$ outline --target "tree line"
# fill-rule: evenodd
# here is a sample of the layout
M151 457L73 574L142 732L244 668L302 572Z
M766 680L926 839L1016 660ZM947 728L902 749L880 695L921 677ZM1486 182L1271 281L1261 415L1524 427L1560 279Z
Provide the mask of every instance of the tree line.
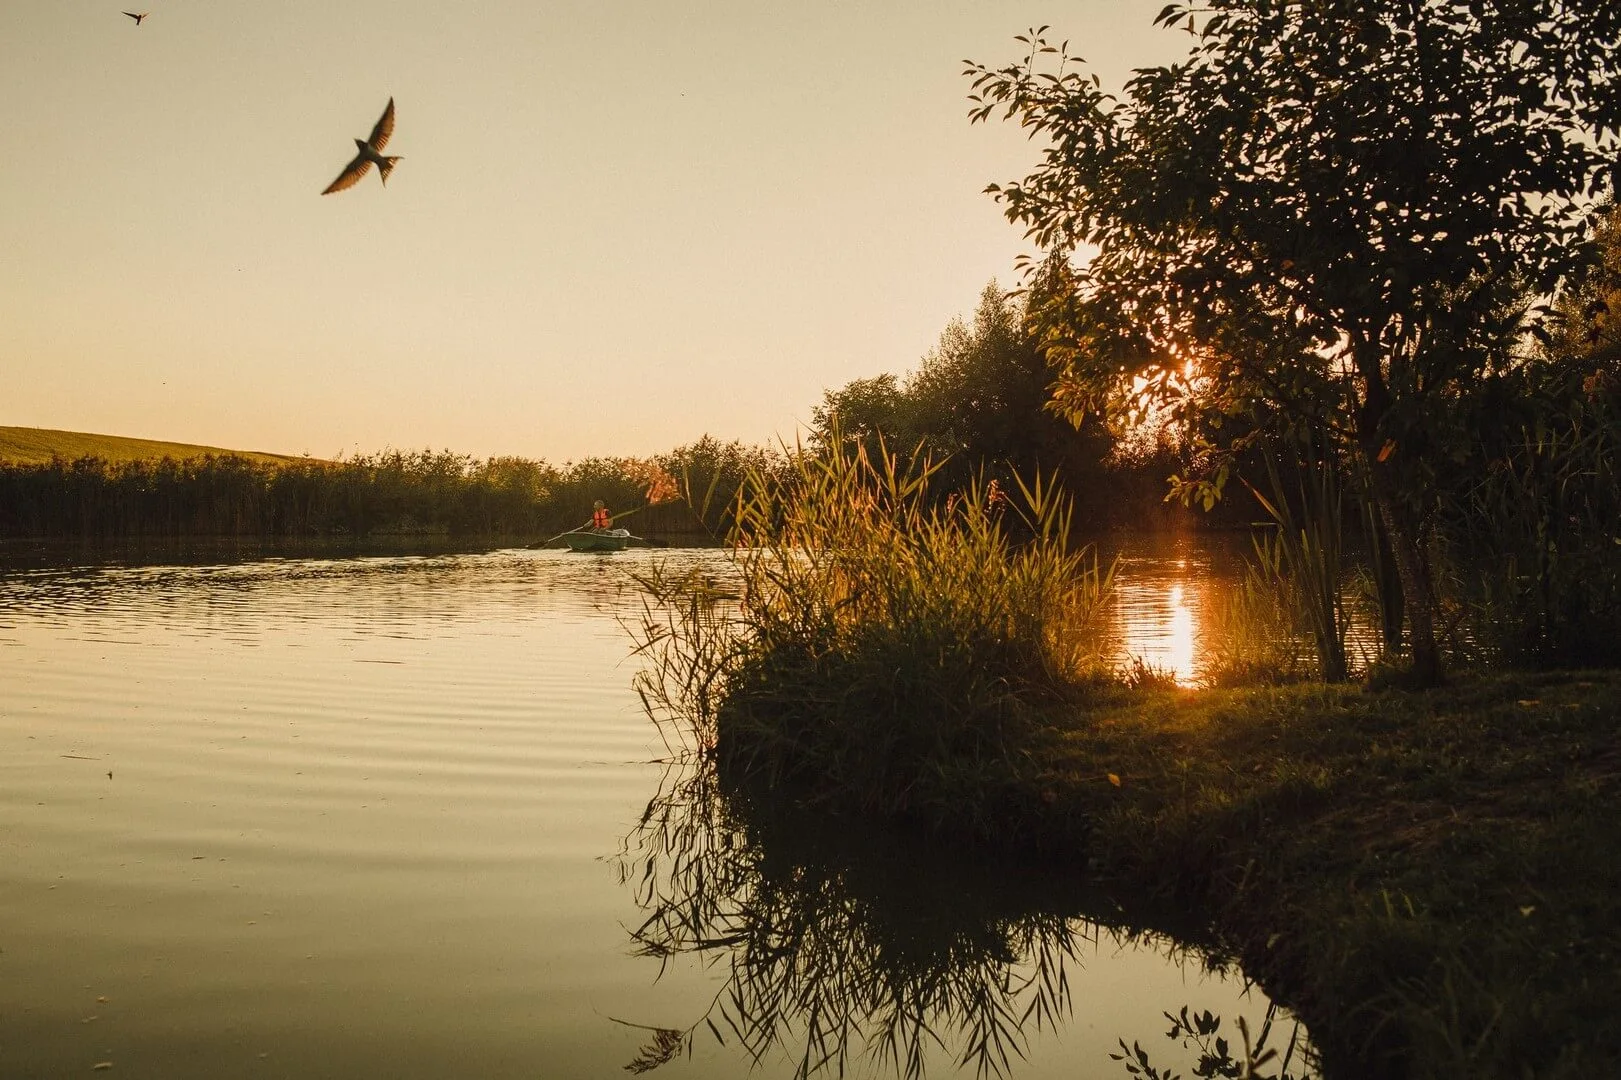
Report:
M0 463L0 537L106 539L209 536L279 539L398 536L402 535L538 539L588 522L596 498L621 511L652 506L665 533L703 532L703 524L681 504L671 468L708 479L711 473L738 473L756 456L741 446L708 439L655 458L595 457L558 466L520 457L477 458L448 451L387 451L339 460L259 461L231 454L112 462L92 456L39 463Z
M1161 417L1124 419L1112 425L1099 413L1070 418L1052 402L1054 375L1038 328L1031 322L1027 293L1006 291L993 280L983 289L971 320L954 319L911 372L858 379L827 392L811 412L810 451L826 455L835 442L860 443L875 461L880 447L903 463L924 457L939 467L932 487L942 499L976 481L1012 488L1015 476L1059 481L1077 500L1077 525L1086 532L1112 527L1204 523L1167 498L1166 479L1181 469L1187 448ZM1217 519L1227 524L1254 515L1254 507L1228 505Z

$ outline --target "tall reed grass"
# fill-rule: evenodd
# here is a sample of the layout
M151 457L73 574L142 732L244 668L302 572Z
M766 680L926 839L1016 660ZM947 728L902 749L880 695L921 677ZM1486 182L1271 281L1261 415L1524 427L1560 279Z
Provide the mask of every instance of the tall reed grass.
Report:
M805 799L861 811L943 819L964 790L987 791L987 777L1016 778L1023 770L1028 739L1049 706L1080 701L1109 683L1085 632L1112 584L1112 567L1101 566L1093 550L1070 545L1070 503L1051 482L1038 478L1007 493L976 483L943 502L929 497L935 466L842 442L820 455L797 454L778 474L752 474L740 493L731 535L740 582L735 611L690 582L647 581L661 605L651 605L642 638L660 660L642 684L644 695L666 717L689 726L681 737L718 752L723 764L770 784L793 784ZM948 816L961 822L964 808L954 804Z
M1263 535L1254 539L1256 558L1247 562L1244 574L1224 599L1207 613L1199 673L1201 683L1209 687L1234 687L1296 683L1317 677L1318 670L1300 633L1300 622L1275 541Z
M287 539L341 536L414 535L537 537L569 528L589 518L594 499L603 499L621 511L644 504L669 482L656 462L629 458L592 458L558 467L521 457L478 458L450 452L392 450L338 460L262 460L233 455L110 461L92 457L36 463L0 463L0 537L106 539L141 537L249 537Z
M1574 400L1524 419L1499 447L1484 474L1453 506L1456 560L1466 572L1461 592L1470 610L1469 632L1492 658L1514 664L1544 666L1609 666L1621 662L1621 407L1596 396L1594 400Z
M1256 538L1252 577L1270 583L1279 606L1309 638L1316 657L1319 678L1329 682L1345 681L1349 673L1346 646L1346 615L1342 594L1343 509L1339 465L1334 449L1309 434L1266 446L1263 457L1271 498L1251 486L1251 493L1276 523L1272 535ZM1298 461L1292 471L1294 485L1291 491L1278 457L1280 450L1290 446L1298 451Z

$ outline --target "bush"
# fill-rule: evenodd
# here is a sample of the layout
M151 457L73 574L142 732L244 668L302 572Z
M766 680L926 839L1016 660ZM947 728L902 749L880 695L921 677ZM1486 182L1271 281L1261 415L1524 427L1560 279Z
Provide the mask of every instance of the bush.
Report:
M736 547L742 594L735 619L693 594L693 582L649 582L658 597L683 601L647 623L645 641L663 644L662 663L643 688L695 727L699 745L717 753L723 765L770 783L792 783L806 799L863 811L963 820L962 793L989 791L1021 774L1027 737L1042 725L1043 710L1113 685L1083 633L1113 580L1091 549L1070 547L1068 499L1040 478L1011 495L992 485L970 484L959 498L930 499L931 463L902 464L880 447L875 460L862 446L839 441L820 456L799 455L777 475L752 474L742 492L731 541Z

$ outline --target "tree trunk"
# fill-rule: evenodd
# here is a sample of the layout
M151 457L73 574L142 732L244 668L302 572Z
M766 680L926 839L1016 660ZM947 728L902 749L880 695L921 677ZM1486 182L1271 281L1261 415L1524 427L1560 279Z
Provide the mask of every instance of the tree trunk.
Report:
M1420 530L1410 519L1410 512L1397 498L1385 465L1375 459L1370 461L1374 496L1394 557L1403 597L1412 662L1412 677L1418 685L1434 685L1441 680L1441 664L1434 623L1435 599L1429 559Z
M1356 410L1357 439L1368 471L1370 490L1392 552L1405 610L1412 661L1411 677L1416 685L1433 685L1441 680L1441 666L1434 625L1435 597L1422 525L1410 499L1403 499L1402 458L1392 456L1413 452L1412 448L1399 446L1382 427L1394 405L1381 362L1380 332L1353 334L1353 360L1365 386Z
M1404 619L1403 587L1389 535L1379 510L1375 506L1374 513L1367 519L1370 524L1377 568L1376 582L1381 620L1381 637L1384 654L1394 655L1400 652Z

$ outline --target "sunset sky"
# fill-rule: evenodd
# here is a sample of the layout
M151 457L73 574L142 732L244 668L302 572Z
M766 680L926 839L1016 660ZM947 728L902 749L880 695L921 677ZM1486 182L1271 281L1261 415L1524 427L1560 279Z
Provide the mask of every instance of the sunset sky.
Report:
M969 126L962 60L1009 61L1025 28L1050 22L1114 86L1134 68L1176 58L1188 39L1149 26L1162 0L681 2L505 2L142 0L139 28L110 0L0 4L0 422L324 456L393 446L565 458L659 452L708 434L757 442L792 433L828 387L913 365L991 278L1014 284L1013 259L1029 247L982 188L1023 174L1035 151L1011 125ZM393 95L399 115L389 152L404 157L384 190L374 171L352 191L321 197Z

